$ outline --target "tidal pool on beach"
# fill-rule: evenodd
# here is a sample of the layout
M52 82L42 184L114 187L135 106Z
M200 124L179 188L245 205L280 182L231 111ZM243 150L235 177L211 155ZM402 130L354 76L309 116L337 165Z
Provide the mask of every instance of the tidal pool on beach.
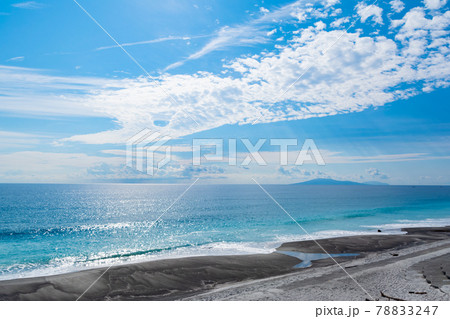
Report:
M311 266L312 265L312 261L330 258L340 257L344 257L357 256L360 254L354 253L331 254L321 253L306 253L294 251L287 251L277 250L276 253L287 255L298 259L302 262L299 263L292 267L295 268L306 268Z

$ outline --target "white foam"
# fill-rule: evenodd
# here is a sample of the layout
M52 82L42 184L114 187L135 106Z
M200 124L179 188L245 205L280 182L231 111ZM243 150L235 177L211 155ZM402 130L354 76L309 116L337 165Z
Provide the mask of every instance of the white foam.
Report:
M350 230L327 230L314 232L309 235L300 233L303 231L299 228L299 235L290 235L276 236L273 240L264 242L218 242L195 246L183 247L171 250L123 258L108 258L108 256L132 253L132 251L112 252L104 252L94 255L89 256L89 258L76 256L52 259L47 265L27 264L18 264L12 265L0 273L0 280L44 276L66 273L95 268L116 265L156 260L200 256L231 255L260 254L267 254L272 252L283 243L287 242L348 236L353 236L373 234L396 234L401 233L400 229L406 227L435 227L439 226L450 225L450 218L444 218L440 219L410 220L398 220L394 223L377 225L372 225L360 226L368 230L348 231ZM115 228L127 227L130 225L118 223L107 226ZM375 229L381 229L382 233L376 232Z
M197 246L183 247L167 251L119 258L108 258L108 256L132 253L132 251L112 252L102 252L88 257L90 258L70 256L72 257L54 258L47 265L28 264L19 264L13 265L0 274L0 280L4 280L20 278L26 278L51 275L60 274L108 266L134 263L157 260L201 256L217 256L236 255L259 254L268 254L275 251L283 242L310 240L310 235L297 235L277 236L273 241L259 242L219 242L206 244ZM366 232L335 230L329 231L322 231L310 234L314 239L369 234L374 232L364 231Z
M385 232L390 231L388 232L395 233L401 233L401 228L427 227L440 227L450 225L450 218L433 219L429 219L419 220L396 220L395 223L384 224L376 225L369 225L361 226L366 228L375 229L379 229Z

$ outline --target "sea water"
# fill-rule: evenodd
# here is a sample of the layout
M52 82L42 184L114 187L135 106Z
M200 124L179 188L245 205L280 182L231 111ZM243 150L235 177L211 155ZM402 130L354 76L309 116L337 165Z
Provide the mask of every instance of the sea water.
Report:
M190 185L106 184L70 185L54 184L0 184L0 280L62 273L103 266L157 259L191 256L263 253L270 253L283 242L316 238L376 233L379 228L382 234L399 233L402 227L450 225L450 187L432 186L334 186L304 185L265 185L266 189L295 220L295 222L256 185L194 185L180 200L172 204Z

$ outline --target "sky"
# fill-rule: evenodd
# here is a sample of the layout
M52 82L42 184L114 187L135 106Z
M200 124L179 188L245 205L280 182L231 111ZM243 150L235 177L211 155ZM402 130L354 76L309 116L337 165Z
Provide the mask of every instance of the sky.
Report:
M450 94L450 12L447 0L380 0L376 1L302 0L295 1L185 0L148 1L142 0L75 0L22 1L2 0L0 6L0 182L65 183L112 182L189 183L197 178L204 183L252 183L252 177L263 183L293 183L318 178L329 178L362 182L376 181L396 185L450 185L450 114L448 110ZM170 161L150 175L126 165L126 143L144 129L161 134L166 144L155 153L157 160L163 159L168 146L171 150ZM201 149L202 165L194 165L192 158L194 140L220 138L225 146L222 158L211 156L215 149L207 146ZM319 165L310 151L311 160L298 165L295 161L305 140L313 140L326 165ZM295 139L298 144L289 146L287 166L280 161L280 146L270 144L271 139ZM247 146L257 145L266 165L259 165ZM230 165L230 140L236 141L236 165Z

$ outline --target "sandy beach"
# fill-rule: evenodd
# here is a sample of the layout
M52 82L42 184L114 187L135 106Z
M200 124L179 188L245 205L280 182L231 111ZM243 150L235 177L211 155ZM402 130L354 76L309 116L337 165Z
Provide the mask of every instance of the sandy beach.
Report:
M0 281L0 300L211 300L449 300L450 286L450 227L429 228L411 228L403 229L407 234L391 235L380 234L322 239L317 241L334 259L319 255L325 252L313 241L305 241L284 243L275 252L268 254L193 257L152 261L111 267L107 272L105 267L61 275ZM93 282L92 287L84 293Z

